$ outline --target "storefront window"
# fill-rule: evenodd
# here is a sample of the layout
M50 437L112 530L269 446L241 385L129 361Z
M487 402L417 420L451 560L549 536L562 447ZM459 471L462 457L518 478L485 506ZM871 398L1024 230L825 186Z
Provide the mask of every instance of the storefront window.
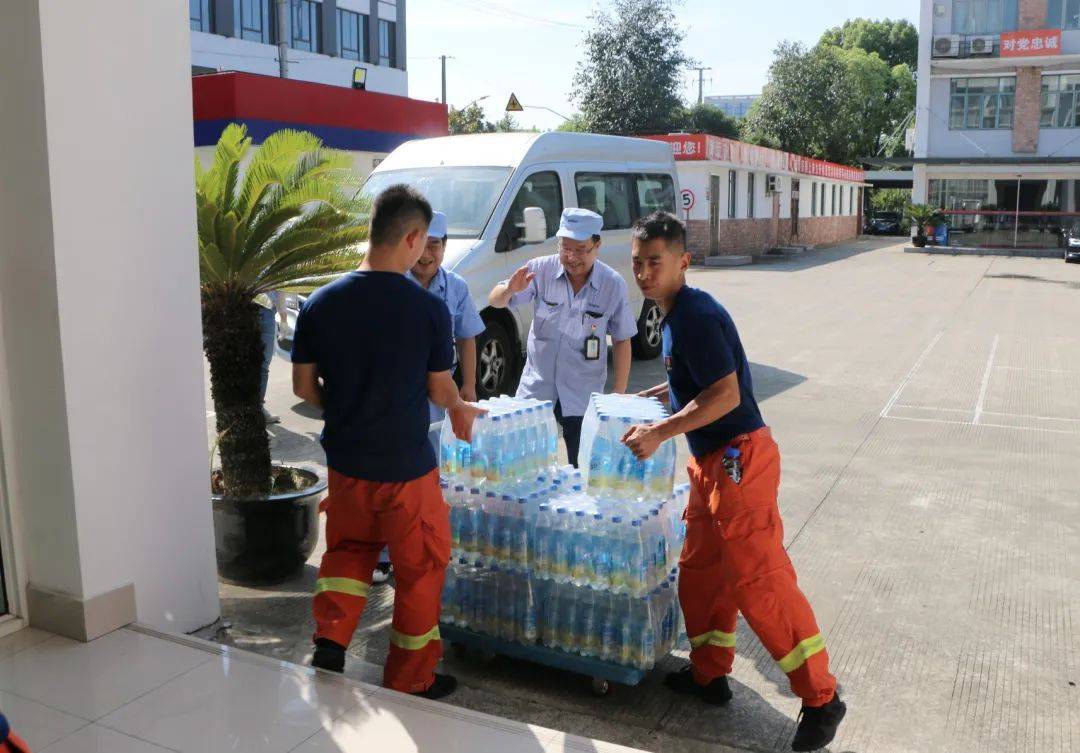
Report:
M1017 29L1017 0L953 0L953 33L963 35L994 34Z
M953 79L951 83L950 116L950 129L1008 129L1012 127L1015 89L1015 77L1010 77L992 78L967 78Z
M943 209L949 226L949 245L960 246L1057 248L1063 246L1065 230L1080 221L1080 180L1006 178L1002 179L930 179L929 184L929 203Z
M1042 110L1040 126L1050 128L1080 128L1080 75L1072 75L1043 75L1042 80Z
M1049 0L1048 17L1048 27L1069 30L1080 29L1080 0Z

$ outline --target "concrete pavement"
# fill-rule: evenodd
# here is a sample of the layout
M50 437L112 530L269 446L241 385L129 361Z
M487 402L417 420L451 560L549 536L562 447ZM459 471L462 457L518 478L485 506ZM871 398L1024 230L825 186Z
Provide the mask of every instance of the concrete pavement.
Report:
M751 361L762 408L781 447L784 467L781 494L788 548L822 628L850 712L831 751L1024 751L1052 753L1080 750L1080 638L1073 622L1080 598L1076 559L1080 532L1080 268L1049 259L946 257L903 254L903 244L878 238L734 269L693 270L691 282L719 297L736 319ZM718 710L668 694L656 673L638 688L619 688L610 699L592 698L585 680L510 660L447 657L447 666L464 685L449 701L471 709L654 751L786 750L799 706L776 666L744 624L740 623L731 707ZM309 604L318 552L301 579L272 591L221 587L228 627L202 635L284 659L303 660L311 635ZM293 411L286 363L274 363L269 406L285 420L272 431L276 457L289 460L323 459L312 439L320 426L311 414ZM352 650L351 674L376 680L385 650L392 587L377 588ZM646 387L664 379L656 361L635 364L633 384ZM683 662L683 653L666 662L671 669Z

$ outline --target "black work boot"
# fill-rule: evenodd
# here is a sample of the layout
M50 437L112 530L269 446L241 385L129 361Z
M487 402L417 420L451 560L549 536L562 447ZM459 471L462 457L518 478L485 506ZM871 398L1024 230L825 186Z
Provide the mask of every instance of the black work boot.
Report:
M726 676L717 677L707 685L700 685L694 677L692 666L687 666L678 671L669 673L665 678L665 684L676 693L698 696L702 700L710 705L725 706L732 698L732 692L729 687Z
M344 673L345 647L325 638L315 639L315 648L311 664L311 666L338 673Z
M841 700L837 692L828 703L820 707L805 707L801 708L799 724L792 745L792 751L813 751L828 745L834 738L838 728L846 713L846 706Z
M430 700L437 700L445 697L451 694L457 688L457 681L455 677L449 675L435 674L434 682L427 690L410 694Z

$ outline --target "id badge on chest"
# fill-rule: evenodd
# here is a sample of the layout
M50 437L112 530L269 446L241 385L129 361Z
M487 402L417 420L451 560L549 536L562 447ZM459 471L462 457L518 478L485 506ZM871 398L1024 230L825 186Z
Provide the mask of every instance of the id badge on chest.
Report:
M586 360L593 361L598 360L600 356L600 340L596 333L596 325L593 325L593 333L585 339L584 346L584 356Z

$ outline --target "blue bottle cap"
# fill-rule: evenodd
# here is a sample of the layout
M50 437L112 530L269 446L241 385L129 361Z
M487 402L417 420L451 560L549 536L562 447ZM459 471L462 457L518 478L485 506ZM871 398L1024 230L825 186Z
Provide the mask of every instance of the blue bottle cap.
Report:
M611 519L613 523L621 523L623 519L622 518L621 516L613 516Z
M636 527L640 527L641 525L641 519L637 519L632 522L632 525Z
M480 493L480 490L477 488L470 488L470 493L475 495Z
M579 511L575 511L575 516L578 517L584 517L585 515L585 511L583 510L577 510Z
M494 422L498 422L502 419L500 415L493 415L490 419Z
M572 491L577 492L581 492L583 489L582 485L578 484L576 484L572 486Z
M567 512L567 508L563 507L559 507L561 508L557 508L556 512L559 514L564 514Z
M741 456L741 452L738 448L730 447L725 450L725 458L737 458Z
M462 493L465 491L465 487L462 485L455 485L454 490L457 493Z
M525 505L528 503L529 499L525 497L519 497L517 500L518 504Z
M592 516L594 520L602 520L603 518L603 514L601 513L596 513Z
M611 419L610 418L609 416L605 414L606 415L601 415L599 419L601 423L602 422L607 422Z
M498 496L496 492L492 491L487 491L485 495L486 498L494 499Z
M541 504L538 509L541 512L545 512L550 510L550 509L549 505L545 504Z

